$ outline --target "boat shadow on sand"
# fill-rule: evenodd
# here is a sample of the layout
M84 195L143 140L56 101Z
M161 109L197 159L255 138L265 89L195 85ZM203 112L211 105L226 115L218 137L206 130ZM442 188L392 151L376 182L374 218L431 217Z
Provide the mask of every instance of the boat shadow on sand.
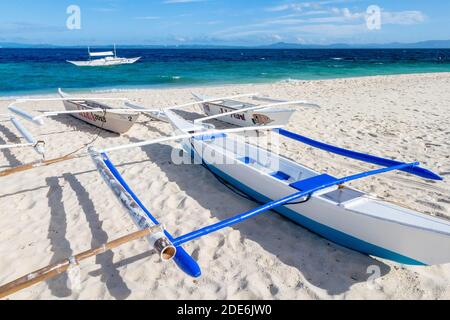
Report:
M1 124L0 125L0 145L4 145L14 143L20 143L20 140L14 132L13 132L7 127ZM19 161L10 149L2 149L1 152L6 160L9 164L8 167L20 166L23 162ZM6 138L7 139L3 139L2 136Z
M281 263L298 269L302 280L290 285L300 288L315 286L327 291L328 295L336 295L345 293L355 284L367 282L369 286L374 279L380 278L390 272L390 267L382 262L352 250L347 249L331 242L301 227L273 212L269 212L261 216L232 227L235 230L239 230L241 237L241 243L246 239L255 242L267 251L276 256ZM244 212L259 205L254 202L244 198L232 192L215 178L210 172L200 165L176 165L169 163L173 149L167 145L158 144L143 147L142 149L151 161L159 167L166 175L169 181L177 184L179 188L206 210L212 212L214 218L223 220L238 212ZM194 258L199 257L198 248L193 253ZM225 212L217 211L218 207L227 208ZM278 290L272 288L271 292L274 296ZM201 184L193 184L192 181L201 181ZM154 215L161 216L156 211ZM140 142L135 139L131 142ZM162 163L161 159L166 159Z
M70 256L73 254L70 242L66 237L67 229L67 212L64 206L62 183L67 183L75 194L82 211L85 215L87 221L92 235L91 246L96 247L107 242L109 239L107 234L102 228L102 223L88 192L82 185L75 174L64 173L61 177L52 177L45 179L49 189L47 196L49 204L51 217L48 232L48 236L53 254L50 263L54 263ZM112 296L117 299L125 299L131 294L131 290L127 287L118 270L114 265L113 261L114 253L109 251L96 256L95 264L100 265L101 273L101 281L105 284L107 289ZM70 285L69 279L66 272L60 276L47 281L48 287L53 295L61 298L71 296L74 292Z

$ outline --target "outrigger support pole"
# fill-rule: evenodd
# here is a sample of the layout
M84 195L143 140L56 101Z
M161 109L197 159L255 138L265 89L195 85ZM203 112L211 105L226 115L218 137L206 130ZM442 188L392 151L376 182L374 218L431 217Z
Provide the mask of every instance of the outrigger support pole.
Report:
M155 233L161 232L161 226L155 225L153 227L137 231L102 245L96 248L91 249L38 270L37 270L0 287L0 299L8 296L21 290L29 287L33 285L55 277L62 273L66 272L69 268L80 264L80 262L89 258L106 252L130 242L149 236Z

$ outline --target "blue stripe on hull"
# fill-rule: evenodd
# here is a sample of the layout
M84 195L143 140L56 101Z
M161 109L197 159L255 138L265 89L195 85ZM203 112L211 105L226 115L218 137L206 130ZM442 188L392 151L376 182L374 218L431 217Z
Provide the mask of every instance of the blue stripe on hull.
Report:
M390 260L401 264L412 265L418 265L422 266L426 264L386 249L364 241L342 232L317 222L302 215L284 206L274 210L277 212L298 224L340 245L368 255L371 255ZM261 194L228 175L212 165L208 165L208 168L223 179L227 181L237 188L259 201L265 203L269 202L273 200Z

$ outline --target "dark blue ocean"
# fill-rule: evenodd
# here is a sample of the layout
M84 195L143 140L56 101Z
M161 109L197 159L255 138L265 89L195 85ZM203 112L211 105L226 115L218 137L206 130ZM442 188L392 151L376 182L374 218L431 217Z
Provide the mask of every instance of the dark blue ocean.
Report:
M213 85L236 83L252 83L271 82L290 79L306 80L381 75L438 72L450 72L450 50L427 49L345 50L273 50L251 49L123 49L118 51L118 55L124 57L142 56L142 60L135 64L110 67L82 68L71 65L65 60L87 60L87 49L0 49L0 95L4 96L39 93L53 93L59 87L72 90L130 88Z

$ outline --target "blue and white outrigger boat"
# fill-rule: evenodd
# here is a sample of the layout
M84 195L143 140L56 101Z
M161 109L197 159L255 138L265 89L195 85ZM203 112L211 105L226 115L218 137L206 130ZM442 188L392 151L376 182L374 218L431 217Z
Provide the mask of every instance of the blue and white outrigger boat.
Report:
M200 121L192 122L186 120L167 108L164 114L164 120L169 121L178 135L111 148L98 151L91 149L90 153L101 173L120 199L133 199L135 206L125 204L136 223L142 228L158 224L157 220L142 204L107 156L109 152L171 141L182 141L183 148L201 159L201 163L215 175L264 205L257 208L176 238L165 231L165 242L171 243L176 250L175 261L187 274L196 277L201 274L199 266L182 247L183 244L264 213L273 210L312 231L338 244L365 254L390 260L398 263L410 265L432 265L450 263L450 222L382 201L363 192L345 185L349 182L392 171L401 171L430 180L443 180L440 176L420 166L419 162L405 163L351 151L310 139L276 126L268 126L237 128L221 130L212 129L211 124L204 124ZM313 147L350 158L381 166L382 168L341 178L320 173L279 155L239 139L235 132L270 130L270 131ZM254 159L250 155L259 155Z

